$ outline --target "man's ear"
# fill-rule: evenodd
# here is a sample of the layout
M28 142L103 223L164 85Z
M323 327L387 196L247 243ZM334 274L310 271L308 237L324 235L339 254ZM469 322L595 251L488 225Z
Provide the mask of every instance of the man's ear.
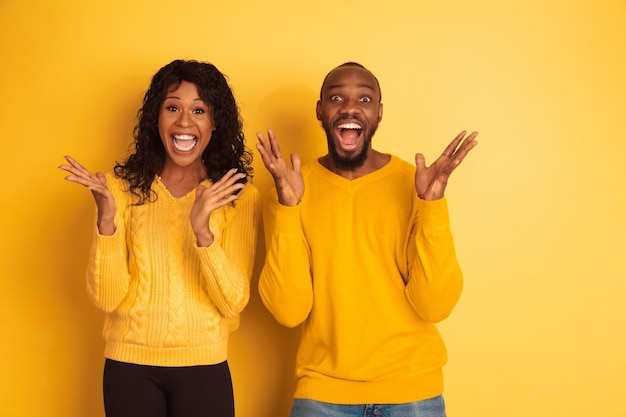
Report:
M379 123L382 119L383 113L383 105L381 102L379 105L378 120Z
M316 116L317 120L321 120L321 102L322 101L318 100L316 106Z

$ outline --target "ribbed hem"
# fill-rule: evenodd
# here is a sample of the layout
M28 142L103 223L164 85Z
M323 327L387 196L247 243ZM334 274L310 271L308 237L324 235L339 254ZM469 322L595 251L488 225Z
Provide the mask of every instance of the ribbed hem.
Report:
M338 404L399 404L413 402L435 397L443 393L443 370L439 368L427 373L389 380L371 381L364 382L333 378L317 374L311 374L304 376L298 380L294 397Z
M227 343L223 343L206 346L196 347L177 347L169 348L144 346L119 342L107 342L105 349L104 356L117 361L145 365L170 367L185 366L208 365L220 363L227 359Z

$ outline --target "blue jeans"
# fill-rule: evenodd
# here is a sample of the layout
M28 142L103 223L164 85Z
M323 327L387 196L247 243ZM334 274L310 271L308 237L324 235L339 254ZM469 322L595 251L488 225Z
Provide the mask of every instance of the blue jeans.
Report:
M293 405L290 417L446 417L444 400L442 395L429 399L410 403L400 404L375 404L353 405L333 404L304 399L295 399Z

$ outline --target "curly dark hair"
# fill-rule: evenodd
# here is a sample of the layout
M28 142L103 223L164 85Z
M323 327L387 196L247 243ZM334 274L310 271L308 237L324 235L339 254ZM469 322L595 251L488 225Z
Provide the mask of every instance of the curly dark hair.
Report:
M192 60L176 60L161 68L153 77L150 86L144 95L142 108L137 113L138 121L133 132L134 140L130 147L129 154L123 163L117 162L114 168L115 175L127 181L129 185L129 191L138 198L138 205L157 200L157 195L150 189L155 176L161 172L165 161L166 151L159 134L158 122L160 109L168 90L184 81L195 84L202 100L209 107L216 128L202 156L209 178L212 182L216 182L230 169L237 168L239 172L244 172L248 175L240 181L245 183L252 175L252 153L245 146L242 121L239 110L230 87L224 75L213 64Z

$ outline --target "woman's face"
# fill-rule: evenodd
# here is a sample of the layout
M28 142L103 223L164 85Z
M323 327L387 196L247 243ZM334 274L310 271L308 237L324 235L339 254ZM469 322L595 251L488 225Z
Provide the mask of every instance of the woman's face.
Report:
M208 105L200 98L197 87L194 83L183 81L178 85L171 85L168 90L159 112L158 124L160 136L166 150L166 159L165 164L173 164L183 167L190 166L194 164L201 163L202 155L210 140L215 127L211 111Z

